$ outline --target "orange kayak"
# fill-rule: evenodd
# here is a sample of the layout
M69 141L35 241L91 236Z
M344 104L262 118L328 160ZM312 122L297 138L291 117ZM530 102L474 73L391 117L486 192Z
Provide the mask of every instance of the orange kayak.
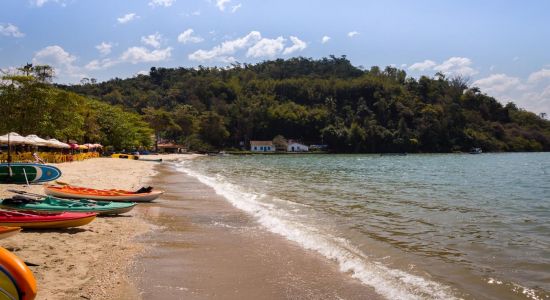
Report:
M20 232L22 228L18 227L12 227L0 226L0 239L2 239L10 237Z
M37 288L36 281L31 271L22 260L12 253L5 249L0 247L0 299L10 299L31 300L35 298L37 293Z
M141 192L137 192L115 189L108 189L106 190L81 187L66 185L60 186L48 185L44 185L44 190L46 194L56 197L74 199L87 199L109 201L119 201L142 202L149 202L154 200L161 196L164 192L162 191L153 191L153 190Z

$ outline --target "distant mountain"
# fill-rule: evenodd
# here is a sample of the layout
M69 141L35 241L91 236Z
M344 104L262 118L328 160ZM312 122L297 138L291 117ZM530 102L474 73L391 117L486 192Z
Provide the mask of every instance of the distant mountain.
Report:
M318 60L304 58L280 59L254 64L235 64L228 68L151 68L149 75L139 75L133 78L60 87L144 114L159 137L175 140L196 149L235 148L252 140L270 140L277 135L300 140L305 143L326 144L335 152L440 152L467 151L473 147L479 147L486 151L550 151L550 122L511 103L504 106L495 99L484 94L478 88L468 86L467 81L459 77L448 78L438 73L434 78L424 77L417 79L407 76L405 71L390 67L382 70L376 66L367 71L353 66L347 57L331 57Z

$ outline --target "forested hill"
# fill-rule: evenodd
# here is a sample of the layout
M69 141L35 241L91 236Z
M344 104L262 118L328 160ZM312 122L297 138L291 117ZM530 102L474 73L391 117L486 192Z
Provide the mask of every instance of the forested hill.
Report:
M118 104L143 114L160 136L186 144L195 149L236 147L251 140L269 140L278 135L312 144L328 144L333 151L342 152L438 152L467 151L472 147L481 147L485 151L550 151L550 122L511 103L504 106L475 87L469 87L466 80L458 77L448 78L441 74L417 79L407 76L405 71L389 67L382 70L376 66L367 71L354 66L344 57L332 57L318 60L302 58L282 59L251 65L236 64L227 69L213 68L151 68L149 74L127 79L115 79L97 84L88 82L62 88L97 98L112 104Z

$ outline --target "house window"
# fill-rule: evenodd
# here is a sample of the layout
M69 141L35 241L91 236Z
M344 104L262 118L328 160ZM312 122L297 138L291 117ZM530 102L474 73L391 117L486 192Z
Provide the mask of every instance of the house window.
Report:
M254 146L254 150L257 150L257 146Z

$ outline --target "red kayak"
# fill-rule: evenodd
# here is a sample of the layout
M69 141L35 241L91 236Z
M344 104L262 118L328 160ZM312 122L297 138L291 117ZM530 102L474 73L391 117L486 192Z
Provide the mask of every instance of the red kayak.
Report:
M39 229L66 228L86 225L95 219L96 215L95 213L78 213L74 212L52 213L32 213L0 210L0 226L17 227Z

